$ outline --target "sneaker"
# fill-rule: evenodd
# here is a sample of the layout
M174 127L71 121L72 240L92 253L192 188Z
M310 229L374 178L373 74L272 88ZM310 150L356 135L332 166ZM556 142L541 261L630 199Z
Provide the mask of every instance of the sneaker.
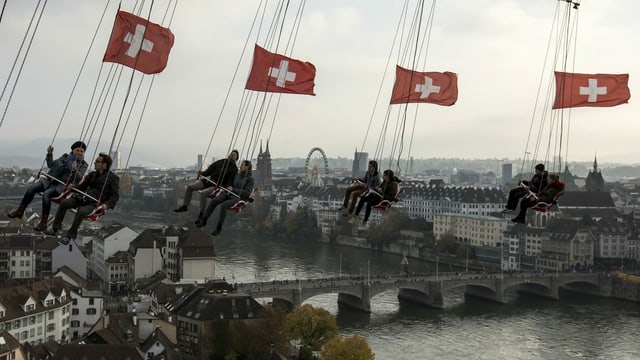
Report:
M71 238L67 237L61 237L58 241L58 243L65 246L70 244L71 240Z
M188 207L185 205L183 205L178 208L174 209L173 211L177 213L181 212L185 212L188 211Z
M200 228L206 226L207 220L203 218L198 218L195 222L196 227Z
M369 226L367 222L364 222L359 225L359 229L360 229L364 230L369 228Z
M211 234L212 236L216 236L220 234L221 230L219 229L215 229Z
M349 221L350 224L356 224L358 221L358 217L356 216L352 216L352 217Z
M338 211L342 211L348 208L346 206L342 206L340 207L336 210L336 211L340 212Z

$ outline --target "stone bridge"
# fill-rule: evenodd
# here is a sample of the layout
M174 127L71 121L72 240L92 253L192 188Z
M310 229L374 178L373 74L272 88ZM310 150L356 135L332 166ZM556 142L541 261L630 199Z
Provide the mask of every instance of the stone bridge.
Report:
M371 310L371 300L375 295L389 291L396 291L399 299L437 308L443 308L445 295L449 292L462 287L466 295L490 300L505 304L505 291L512 289L518 292L540 296L557 300L559 288L601 296L610 296L611 279L596 273L562 273L556 274L524 273L511 275L496 274L480 275L447 273L438 275L390 276L367 279L362 277L319 279L282 280L269 282L238 284L238 291L243 291L255 298L272 298L274 304L281 304L290 309L317 295L332 293L338 293L338 303L367 312Z

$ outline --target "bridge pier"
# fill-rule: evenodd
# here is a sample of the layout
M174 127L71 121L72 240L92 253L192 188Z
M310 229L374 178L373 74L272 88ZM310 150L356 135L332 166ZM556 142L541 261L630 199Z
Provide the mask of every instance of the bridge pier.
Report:
M371 305L370 301L371 295L371 289L370 285L366 284L361 284L361 293L359 297L351 294L339 292L338 297L338 303L349 307L358 310L365 312L371 312Z
M439 281L430 281L426 283L424 292L409 288L404 288L400 287L398 290L398 299L418 304L440 309L443 309L444 302L442 292L442 283Z

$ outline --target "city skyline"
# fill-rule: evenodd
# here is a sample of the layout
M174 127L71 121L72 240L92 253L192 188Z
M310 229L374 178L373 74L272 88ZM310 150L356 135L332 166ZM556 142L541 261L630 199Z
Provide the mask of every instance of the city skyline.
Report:
M459 101L450 108L421 103L410 156L417 158L515 159L523 158L544 58L558 0L523 2L514 0L492 1L485 0L472 2L439 2L436 7L426 70L457 72L459 79ZM283 95L270 141L273 157L304 157L315 146L323 148L329 157L351 157L356 147L373 155L391 90L395 57L386 65L403 2L355 1L307 2L292 57L313 63L317 69L315 96ZM206 153L217 117L222 119L207 157L220 157L228 151L236 111L251 61L250 55L244 54L233 89L228 89L258 2L237 3L192 1L178 4L170 26L176 38L166 69L156 77L130 162L136 166L143 153L157 154L170 167L193 163L193 154ZM630 73L631 103L609 108L574 108L565 156L568 161L590 162L596 155L600 163L637 163L640 155L634 144L638 128L633 117L638 111L633 98L636 79L633 72L640 64L637 50L625 43L630 34L640 33L640 25L633 18L640 8L638 1L624 0L611 3L582 1L577 41L575 73ZM60 1L47 7L0 130L0 142L11 144L52 137L106 2L83 3ZM86 68L54 143L58 150L69 146L59 140L79 135L117 7L110 3L87 61ZM8 3L0 27L0 51L8 55L0 59L0 78L5 82L36 4L35 0ZM88 153L107 150L116 122L110 120L100 140L91 140ZM168 3L157 1L150 20L161 23ZM132 148L133 129L122 137L121 148ZM121 10L133 12L133 1L123 1ZM220 113L227 90L231 93L224 113ZM362 149L370 117L373 125ZM28 155L38 156L43 149L32 149ZM375 114L373 110L379 88L380 96ZM125 68L123 78L130 77L130 69ZM9 93L0 102L3 111ZM112 112L117 113L121 104L116 104ZM266 141L268 129L260 137ZM380 87L386 67L385 83ZM122 153L123 162L130 156Z

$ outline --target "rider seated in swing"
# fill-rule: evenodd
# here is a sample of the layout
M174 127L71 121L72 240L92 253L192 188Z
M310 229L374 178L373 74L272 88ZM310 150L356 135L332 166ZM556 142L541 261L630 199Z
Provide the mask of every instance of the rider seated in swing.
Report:
M365 215L362 223L362 227L367 227L369 218L371 213L372 207L384 201L395 201L400 189L399 185L400 181L394 174L392 170L388 169L383 172L383 181L375 190L375 192L372 191L360 199L354 215L350 221L350 223L356 223L360 212L366 203Z
M246 160L241 162L239 172L234 176L233 185L226 187L227 191L223 191L210 202L203 217L198 227L202 227L206 226L207 221L214 211L216 207L220 207L220 212L217 226L211 235L216 236L220 233L228 210L238 201L247 201L250 197L253 191L254 185L254 179L252 175L252 165L250 161Z
M89 173L82 182L73 188L78 190L78 192L73 191L71 196L63 200L58 207L51 230L46 231L47 234L55 236L62 228L62 222L67 211L73 208L77 209L74 219L71 226L67 231L66 236L59 241L62 245L68 245L72 239L76 239L78 229L85 217L97 209L104 211L114 208L119 198L119 177L114 173L110 171L111 166L113 162L110 156L100 152L94 163L95 170Z
M198 218L194 224L199 225L202 220L204 213L207 199L209 194L215 190L215 182L219 182L218 186L226 187L232 185L234 177L238 171L236 163L240 153L236 150L232 150L227 158L218 160L211 163L205 171L198 171L199 179L192 183L187 185L182 205L172 211L177 212L187 212L194 191L200 191L200 206Z
M363 178L361 179L353 185L347 188L346 190L342 207L338 209L338 211L347 210L348 208L348 212L343 214L345 216L352 215L359 198L368 188L374 189L380 185L380 178L378 170L378 163L372 159L368 163L368 168ZM351 198L351 203L349 206L349 201Z
M86 144L80 141L76 141L71 146L71 152L64 154L54 161L53 156L54 147L50 145L47 147L46 162L49 169L47 175L41 174L38 180L33 183L27 190L18 208L6 215L11 218L22 218L26 208L34 198L37 193L42 193L42 212L40 222L33 230L40 231L46 230L47 222L50 212L52 199L58 196L64 189L65 185L75 185L81 180L89 165L84 161L83 157L86 150Z
M540 192L537 196L524 197L521 201L519 215L511 220L513 223L525 223L525 217L527 209L533 207L539 203L552 204L556 197L565 189L565 184L561 182L558 174L549 174L548 177L549 182L546 188Z
M519 201L530 193L537 194L547 187L547 178L548 174L543 164L536 164L534 174L530 181L524 180L520 182L518 187L510 190L504 212L509 211L514 211L517 207Z

